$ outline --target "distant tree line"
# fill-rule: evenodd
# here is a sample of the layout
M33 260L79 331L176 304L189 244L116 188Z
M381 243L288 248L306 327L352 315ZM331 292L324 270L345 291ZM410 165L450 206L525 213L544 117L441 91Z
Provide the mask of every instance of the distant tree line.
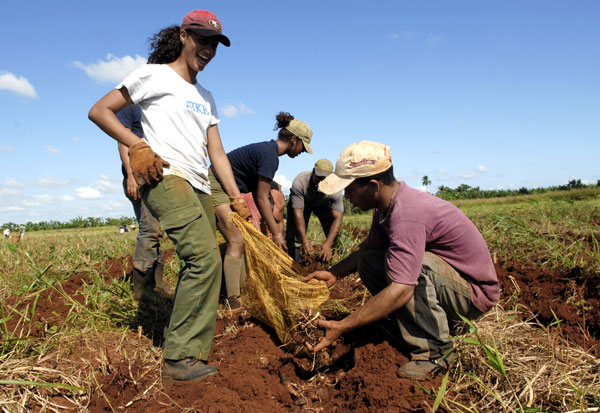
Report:
M437 192L433 195L446 200L452 200L486 198L505 197L532 194L539 194L554 191L567 191L573 189L591 187L600 187L600 180L597 181L596 185L586 185L581 182L581 179L574 179L569 181L566 185L554 186L543 188L530 188L523 187L516 189L483 190L478 187L472 187L466 184L462 184L454 189L446 186L439 186ZM24 226L10 222L3 224L1 228L8 228L12 231L33 231L72 228L100 227L105 226L115 226L119 227L124 224L128 225L137 223L134 217L127 217L123 216L119 218L112 218L90 217L86 218L78 217L74 218L67 222L55 221L27 222ZM343 202L346 213L355 214L360 214L365 213L358 208L354 206L344 197ZM425 175L421 183L426 187L432 183Z
M31 231L48 230L74 228L100 227L107 226L114 226L118 227L124 224L128 225L137 223L136 218L123 216L119 218L112 218L90 217L87 218L79 217L74 218L66 222L55 221L57 220L34 222L27 222L26 224L22 225L11 222L6 223L2 225L2 228L8 228L12 231Z
M522 187L518 189L483 190L478 187L472 187L466 184L461 184L454 189L446 186L439 186L437 191L434 195L442 199L449 200L489 198L503 197L534 194L540 194L555 191L567 191L572 189L596 187L600 187L600 180L594 185L587 185L582 183L580 179L573 179L564 185L545 187L547 188L530 188ZM355 214L359 214L363 213L359 208L355 207L345 198L343 200L346 213ZM427 175L422 178L422 186L427 187L431 182Z
M566 185L554 186L543 188L531 188L522 187L518 189L483 190L478 187L472 187L466 184L462 184L454 189L446 186L439 186L435 196L447 200L469 199L488 198L492 198L545 193L555 191L567 191L573 189L592 187L596 186L600 188L600 180L597 181L596 185L586 185L581 182L581 179L574 179L569 181Z

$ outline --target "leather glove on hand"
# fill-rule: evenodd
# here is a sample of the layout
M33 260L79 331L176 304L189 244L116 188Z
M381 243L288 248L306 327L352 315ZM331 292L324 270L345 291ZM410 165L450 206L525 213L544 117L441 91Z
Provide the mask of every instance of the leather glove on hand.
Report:
M247 220L252 217L251 213L247 207L246 203L244 202L243 197L230 197L230 201L231 203L230 205L232 210L242 217L242 219Z
M165 161L150 148L144 140L142 140L131 146L128 151L129 155L130 165L135 179L138 185L142 185L142 178L146 183L150 184L152 180L157 181L161 180L163 176L163 167L171 165Z

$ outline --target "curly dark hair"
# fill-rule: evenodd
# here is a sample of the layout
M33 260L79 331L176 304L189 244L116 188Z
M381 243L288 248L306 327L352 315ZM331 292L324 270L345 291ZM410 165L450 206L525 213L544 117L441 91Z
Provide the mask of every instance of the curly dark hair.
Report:
M163 29L148 39L150 43L150 48L151 50L148 59L148 64L166 64L175 61L181 53L182 49L182 45L179 34L180 32L180 26L174 25Z
M276 122L274 130L280 129L278 135L278 139L286 141L290 140L295 135L286 129L285 128L289 125L290 121L294 119L294 116L287 112L281 112L276 115Z

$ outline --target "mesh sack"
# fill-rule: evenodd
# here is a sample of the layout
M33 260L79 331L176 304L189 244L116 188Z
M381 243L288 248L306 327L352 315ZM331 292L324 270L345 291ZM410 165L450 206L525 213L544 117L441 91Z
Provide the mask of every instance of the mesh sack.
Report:
M245 251L248 270L248 276L243 287L244 305L251 315L266 324L274 328L279 339L289 350L305 350L304 344L291 341L298 328L298 319L303 317L307 314L317 314L319 308L330 296L325 282L312 279L308 283L302 280L309 273L250 223L244 220L237 214L232 214L233 221L241 232L245 243Z

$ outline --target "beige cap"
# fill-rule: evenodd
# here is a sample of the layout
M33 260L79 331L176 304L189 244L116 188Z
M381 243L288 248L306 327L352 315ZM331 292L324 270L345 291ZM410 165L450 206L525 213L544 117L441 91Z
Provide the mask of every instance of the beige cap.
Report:
M368 141L360 141L349 146L343 150L336 163L335 171L319 183L319 190L324 193L330 195L340 192L353 182L357 178L372 176L388 170L392 165L390 148L386 145L379 143Z
M285 129L289 131L299 138L300 138L303 143L305 149L308 153L312 154L313 152L310 144L312 137L312 131L310 127L304 122L293 118Z
M320 177L325 177L332 173L333 171L333 166L331 162L329 160L325 159L320 159L315 163L314 168L314 174Z

